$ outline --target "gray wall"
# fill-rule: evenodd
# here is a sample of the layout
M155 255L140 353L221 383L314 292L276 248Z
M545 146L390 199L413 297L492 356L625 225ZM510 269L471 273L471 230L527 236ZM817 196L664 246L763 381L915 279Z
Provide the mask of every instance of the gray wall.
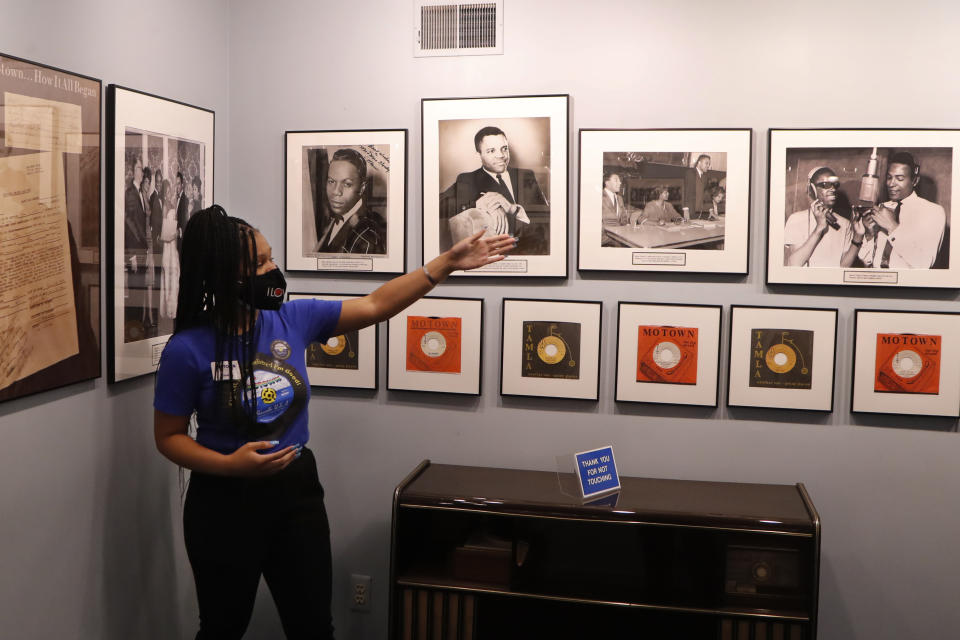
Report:
M0 597L0 636L7 638L184 638L193 629L196 609L193 584L182 543L177 469L157 454L152 439L152 376L109 387L102 378L0 405ZM212 109L216 111L215 190L218 201L229 203L230 173L229 37L227 1L168 0L162 3L105 1L1 0L0 5L0 52L102 79L104 86L114 83Z
M408 267L420 260L420 97L569 93L571 97L571 183L576 185L576 129L583 127L752 127L755 131L750 274L746 278L578 275L572 240L568 281L529 284L472 282L443 284L437 294L485 297L484 394L478 400L386 391L383 371L378 393L315 391L311 411L313 438L333 528L335 613L340 638L380 639L385 635L390 503L393 486L423 457L446 463L551 469L556 455L612 443L623 475L806 484L824 521L820 637L828 640L942 637L960 625L952 595L960 590L960 559L949 551L960 523L953 487L960 485L959 442L954 421L851 416L848 411L853 308L956 310L954 292L870 292L764 286L766 128L795 126L955 126L959 86L950 80L960 47L954 36L960 12L952 3L848 2L815 7L775 2L673 3L506 0L506 55L455 59L412 59L410 2L169 2L159 5L106 2L18 2L0 1L0 51L217 110L216 198L232 212L259 224L283 262L283 131L296 129L409 128ZM152 378L109 387L103 379L0 405L0 616L6 637L167 638L190 635L197 611L182 543L176 470L154 451L150 426ZM627 300L839 307L840 316L835 412L825 416L776 411L619 406L612 402L616 301ZM605 303L600 403L508 399L498 396L500 298L505 296L602 299ZM363 293L381 279L290 275L293 291ZM346 609L347 577L351 572L373 575L373 613L360 615ZM279 638L279 627L270 597L261 593L248 638ZM570 190L571 212L576 213L576 186Z

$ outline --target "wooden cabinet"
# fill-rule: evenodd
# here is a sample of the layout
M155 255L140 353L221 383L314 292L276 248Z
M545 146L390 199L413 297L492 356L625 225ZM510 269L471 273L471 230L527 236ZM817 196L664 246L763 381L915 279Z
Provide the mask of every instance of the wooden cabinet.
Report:
M395 640L463 640L604 637L746 640L815 640L816 632L820 534L819 516L802 485L745 484L621 477L621 492L601 502L582 504L573 474L447 465L422 462L394 491L390 588L390 637Z

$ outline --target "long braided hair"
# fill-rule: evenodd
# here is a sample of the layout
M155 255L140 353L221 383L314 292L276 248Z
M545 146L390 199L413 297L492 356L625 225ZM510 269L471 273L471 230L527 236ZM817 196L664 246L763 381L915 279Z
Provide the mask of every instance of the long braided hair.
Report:
M241 298L245 292L247 300L253 300L253 281L257 267L254 228L242 219L231 217L217 204L193 214L183 232L178 300L173 334L195 327L212 327L215 335L215 381L229 382L229 405L234 419L243 431L253 427L256 421L255 385L252 365L256 346L256 309ZM240 378L236 378L232 362L239 362Z

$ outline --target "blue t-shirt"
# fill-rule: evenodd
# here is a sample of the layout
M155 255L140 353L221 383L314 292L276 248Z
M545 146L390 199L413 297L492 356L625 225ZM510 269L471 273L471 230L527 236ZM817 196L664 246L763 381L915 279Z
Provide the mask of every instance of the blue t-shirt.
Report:
M197 327L182 331L172 336L164 349L157 373L154 408L170 415L188 416L197 411L197 440L201 445L228 455L248 441L280 440L277 449L307 442L309 436L307 407L310 394L305 361L305 349L312 342L325 342L336 327L341 309L341 301L303 299L285 303L278 311L259 311L257 323L257 341L253 363L257 410L257 426L243 431L234 421L228 403L242 401L239 364L225 361L222 379L214 380L216 335L212 327ZM228 366L232 367L235 381L231 384Z

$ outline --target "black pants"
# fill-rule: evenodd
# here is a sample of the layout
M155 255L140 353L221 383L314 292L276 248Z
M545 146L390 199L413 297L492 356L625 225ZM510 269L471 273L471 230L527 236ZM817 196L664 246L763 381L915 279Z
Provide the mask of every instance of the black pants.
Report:
M186 548L193 571L199 603L200 628L196 640L240 639L246 631L252 612L260 577L264 577L277 607L284 631L289 640L333 638L331 611L331 560L329 526L313 454L305 447L301 456L280 473L266 478L248 479L192 473L183 513Z

